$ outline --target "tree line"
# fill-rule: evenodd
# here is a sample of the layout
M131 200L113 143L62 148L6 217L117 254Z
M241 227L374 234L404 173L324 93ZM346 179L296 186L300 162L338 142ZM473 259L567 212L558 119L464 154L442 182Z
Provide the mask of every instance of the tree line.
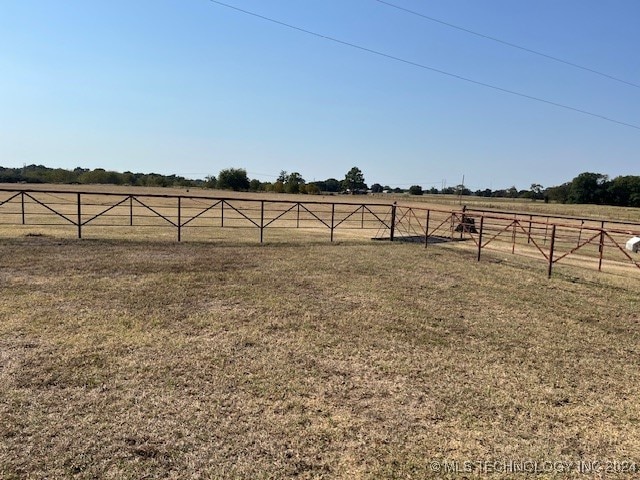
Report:
M155 173L141 173L108 171L102 168L88 169L78 167L72 170L57 168L49 168L42 165L30 165L20 168L10 168L0 167L0 183L31 183L76 184L104 184L161 187L187 187L204 186L205 180L191 180L177 175L163 175Z
M318 181L307 182L300 173L282 171L272 183L249 178L245 168L224 168L216 176L212 175L202 179L188 179L180 176L151 173L116 172L98 168L94 169L76 168L72 170L46 167L42 165L30 165L20 168L10 168L0 167L0 183L108 184L156 187L191 187L225 189L240 191L267 192L299 194L344 193L358 194L373 193L407 193L411 195L436 194L471 195L484 197L522 198L558 203L589 204L602 204L619 206L640 207L640 176L621 176L611 179L606 174L586 172L580 174L570 181L557 186L545 188L535 183L525 190L519 190L514 186L507 189L492 190L488 189L472 191L463 185L452 186L440 189L433 187L426 189L419 185L413 185L407 189L375 183L368 187L361 169L353 166L341 180L334 178Z

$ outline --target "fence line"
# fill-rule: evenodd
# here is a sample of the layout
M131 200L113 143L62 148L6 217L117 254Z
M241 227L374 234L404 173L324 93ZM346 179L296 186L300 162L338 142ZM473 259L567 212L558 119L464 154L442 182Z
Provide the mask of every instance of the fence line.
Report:
M333 243L336 230L376 231L374 238L423 242L426 249L432 242L472 241L477 250L477 261L481 259L483 249L488 248L540 258L547 262L549 277L555 264L570 257L579 262L596 262L601 271L605 260L640 268L640 261L622 247L629 236L640 236L640 223L573 217L474 209L450 210L382 203L315 200L261 199L184 195L19 189L0 188L0 225L70 226L76 229L78 239L89 226L142 228L166 226L176 230L178 241L182 241L184 228L251 228L259 231L259 241L263 243L265 230L278 228L323 229L329 233L329 240Z

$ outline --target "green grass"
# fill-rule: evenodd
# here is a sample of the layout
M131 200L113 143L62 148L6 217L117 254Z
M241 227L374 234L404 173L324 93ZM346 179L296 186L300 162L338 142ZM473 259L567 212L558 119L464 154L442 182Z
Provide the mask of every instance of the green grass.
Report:
M545 265L516 256L487 253L480 262L458 245L438 245L425 250L418 245L346 240L330 245L325 238L291 243L278 239L264 245L241 239L176 244L170 241L78 240L44 235L0 239L0 478L443 478L431 469L432 460L640 461L639 355L640 323L637 282L631 277L592 273L560 265L551 281L545 278ZM567 478L562 473L530 478Z

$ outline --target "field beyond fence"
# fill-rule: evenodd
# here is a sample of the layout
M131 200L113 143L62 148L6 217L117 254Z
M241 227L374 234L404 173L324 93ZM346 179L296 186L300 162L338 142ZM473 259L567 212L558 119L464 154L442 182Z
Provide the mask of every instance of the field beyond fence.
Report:
M624 248L626 241L633 236L640 236L640 223L622 221L477 209L448 209L380 202L354 202L350 196L328 200L267 198L198 195L39 189L0 188L0 227L46 227L57 230L61 228L81 238L88 233L94 234L119 229L123 236L146 229L173 233L175 241L190 240L206 241L212 238L211 233L219 229L243 229L254 232L256 241L261 243L269 239L269 232L278 229L298 232L303 236L326 235L327 240L333 242L338 236L352 238L369 238L393 241L414 241L427 247L432 243L455 242L477 251L477 259L481 260L483 250L489 249L535 257L546 262L549 277L555 265L561 262L601 270L606 267L615 272L637 272L640 268L640 257Z

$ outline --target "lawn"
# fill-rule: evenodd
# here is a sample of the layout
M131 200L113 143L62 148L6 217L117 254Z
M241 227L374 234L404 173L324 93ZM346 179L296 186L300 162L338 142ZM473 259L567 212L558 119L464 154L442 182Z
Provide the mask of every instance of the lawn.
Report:
M253 239L219 238L212 242L177 243L160 239L77 239L55 235L26 235L0 237L0 478L457 478L465 478L465 473L445 473L457 462L498 462L494 478L590 478L569 462L629 462L610 465L623 471L640 460L640 321L637 279L562 267L547 281L544 264L497 252L486 253L480 263L461 245L436 245L426 250L418 245L345 238L331 245L324 237L291 242L282 237L260 245ZM538 462L547 473L541 475L500 472L526 461Z

